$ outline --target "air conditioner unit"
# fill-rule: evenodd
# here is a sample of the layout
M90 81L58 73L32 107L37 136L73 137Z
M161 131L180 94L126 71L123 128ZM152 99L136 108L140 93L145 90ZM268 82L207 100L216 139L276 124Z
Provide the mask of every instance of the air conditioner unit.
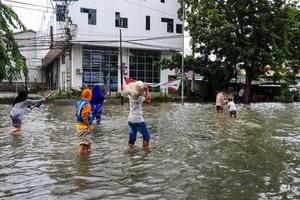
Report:
M76 71L77 74L82 74L83 72L84 71L80 68L77 68Z

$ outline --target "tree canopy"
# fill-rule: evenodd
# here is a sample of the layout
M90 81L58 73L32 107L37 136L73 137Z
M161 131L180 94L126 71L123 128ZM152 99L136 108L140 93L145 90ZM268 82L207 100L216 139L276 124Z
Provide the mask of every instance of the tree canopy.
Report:
M269 65L273 67L277 76L281 76L284 68L299 69L300 54L299 50L300 40L300 14L299 9L295 3L285 0L179 0L180 4L186 6L187 13L186 18L187 23L186 30L190 33L191 41L195 53L199 53L202 64L210 68L233 68L238 64L246 70L246 86L245 91L246 103L251 102L251 81L263 72L264 66ZM215 56L214 60L211 59L211 55ZM177 14L181 15L181 8ZM285 77L289 77L284 73Z
M24 31L25 27L20 20L17 15L10 6L4 4L0 1L0 81L6 79L10 81L10 82L14 79L18 78L23 74L26 80L28 76L28 72L25 61L19 50L19 46L15 40L14 37L13 29L20 29Z

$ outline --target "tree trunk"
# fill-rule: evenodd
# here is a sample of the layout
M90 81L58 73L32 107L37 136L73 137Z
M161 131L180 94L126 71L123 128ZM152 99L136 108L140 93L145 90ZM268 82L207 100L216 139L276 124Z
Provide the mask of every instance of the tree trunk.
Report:
M244 103L246 104L250 104L252 99L252 89L251 89L252 87L251 86L253 78L252 71L250 69L246 69L246 83L244 97Z

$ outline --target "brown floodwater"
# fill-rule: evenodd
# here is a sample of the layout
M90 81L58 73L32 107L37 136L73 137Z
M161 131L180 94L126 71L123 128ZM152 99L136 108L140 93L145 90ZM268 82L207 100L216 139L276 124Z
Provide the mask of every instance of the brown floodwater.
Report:
M137 141L137 148L133 150L127 150L127 123L128 105L106 105L104 109L103 124L102 128L93 128L93 134L92 153L81 157L76 156L78 141L75 135L75 120L72 106L57 106L50 104L43 105L40 109L33 109L25 117L20 135L11 135L9 131L11 124L9 117L10 105L0 105L0 199L156 199L231 199L300 199L300 104L261 103L248 106L238 105L237 119L230 119L227 112L223 114L216 114L213 104L186 104L182 106L175 103L164 103L145 106L144 111L146 121L152 134L151 147L149 151L145 151L140 148L142 140L140 136Z

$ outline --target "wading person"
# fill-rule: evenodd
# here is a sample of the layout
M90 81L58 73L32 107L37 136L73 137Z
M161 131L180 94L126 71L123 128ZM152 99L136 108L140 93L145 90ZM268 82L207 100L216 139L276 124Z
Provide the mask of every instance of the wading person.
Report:
M13 129L12 127L11 132L18 132L21 130L22 122L24 116L27 112L27 108L29 108L40 107L43 102L45 102L50 95L46 97L42 98L44 99L33 101L35 100L27 100L28 96L28 91L26 90L21 90L18 94L14 101L13 105L10 111L10 116L12 123Z
M137 131L141 133L143 137L143 148L145 149L149 149L150 133L144 120L142 114L142 106L143 102L150 103L151 98L150 96L149 89L147 85L140 81L136 82L130 83L128 86L128 93L129 103L130 109L128 119L129 137L128 146L130 149L133 148L136 140L137 135Z
M236 118L237 110L236 106L233 100L231 99L233 98L229 98L228 100L228 104L226 105L228 105L230 117L233 118L233 117Z
M105 95L104 94L101 90L99 85L96 85L93 89L92 97L91 102L92 109L93 119L96 119L97 125L101 125L102 116L103 104L105 99Z
M219 91L218 92L216 98L216 107L217 113L223 112L224 102L225 97L223 92Z
M80 141L79 146L77 153L78 157L79 156L84 153L92 151L91 150L91 129L90 125L91 125L93 119L92 115L92 111L90 102L92 98L92 91L89 89L84 89L82 92L81 96L81 100L78 101L76 105L76 115L77 123L76 127L77 129L77 133L76 133L79 138Z

